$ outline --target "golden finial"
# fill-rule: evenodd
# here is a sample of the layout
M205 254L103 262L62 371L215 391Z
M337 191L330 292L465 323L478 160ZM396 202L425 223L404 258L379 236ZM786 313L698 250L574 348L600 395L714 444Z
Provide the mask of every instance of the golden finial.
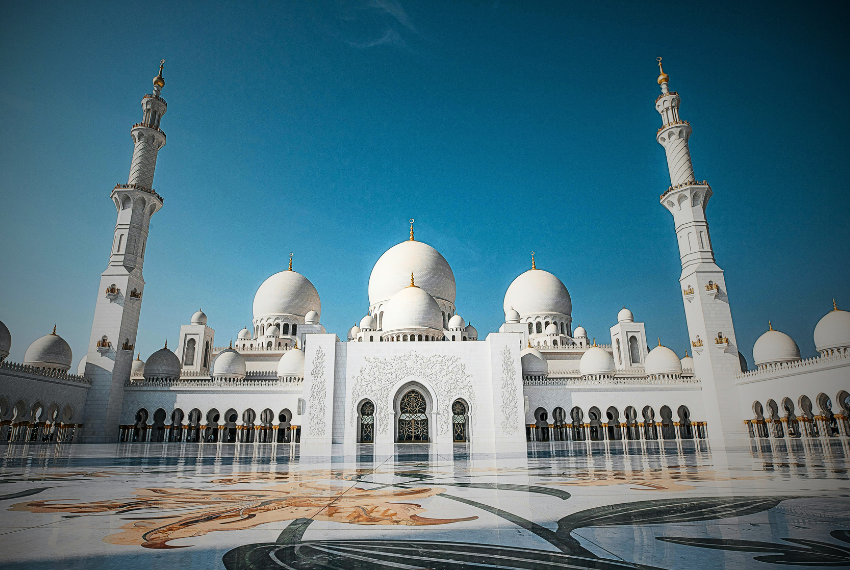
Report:
M53 330L51 334L54 335L56 335L56 324L54 324Z
M769 323L769 331L773 331L772 324L770 320Z
M412 271L411 275L409 288L410 287L414 287L416 286L414 280L414 274Z
M832 310L836 311L838 310L837 307L835 299L833 299L833 305L834 309Z
M294 348L297 349L298 349L297 339L296 339L294 344Z
M661 346L660 337L658 337L658 344L659 348Z
M532 270L536 270L535 253L534 251L531 252L532 260Z
M686 349L685 353L685 357L688 357L688 350Z
M593 347L596 347L597 346L596 341L594 336L593 341Z
M137 355L137 359L135 360L140 361L140 351Z
M160 62L159 74L153 80L154 85L159 86L157 87L163 88L165 84L165 81L162 75L165 60L163 58Z
M290 252L289 261L289 265L288 270L291 271L292 271L292 264L293 252Z
M234 348L232 346L232 339L230 339L229 346L228 348L230 349Z
M662 64L662 57L657 57L658 67L659 65L660 75L658 76L657 83L660 85L664 83L669 83L669 76L663 71Z
M167 340L166 338L164 348L167 349Z
M530 341L530 337L528 340L528 344L527 348L532 348L531 342Z
M414 236L414 232L413 225L415 220L411 217L409 221L410 225L410 234L409 241L415 241Z

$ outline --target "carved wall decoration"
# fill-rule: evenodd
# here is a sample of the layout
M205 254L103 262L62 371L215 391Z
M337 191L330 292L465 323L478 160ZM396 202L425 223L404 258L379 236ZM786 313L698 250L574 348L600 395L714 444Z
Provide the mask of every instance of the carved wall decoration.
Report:
M324 373L324 359L325 355L321 347L319 347L313 360L311 374L311 386L308 415L310 423L310 434L324 437L325 431L325 409L326 391Z
M519 406L516 392L515 379L517 375L510 349L506 345L502 351L502 377L501 388L502 410L503 420L501 425L503 434L514 434L517 430L518 424L517 411Z
M424 356L412 351L404 355L386 358L365 358L366 363L355 378L350 405L350 421L352 426L356 425L357 405L366 397L376 404L375 418L377 431L385 435L394 421L394 410L387 406L391 396L390 391L395 384L406 379L420 379L427 382L436 392L435 396L438 404L437 431L441 436L450 433L452 417L451 406L456 399L461 398L474 410L474 391L471 384L471 375L467 374L464 365L458 356L440 355Z

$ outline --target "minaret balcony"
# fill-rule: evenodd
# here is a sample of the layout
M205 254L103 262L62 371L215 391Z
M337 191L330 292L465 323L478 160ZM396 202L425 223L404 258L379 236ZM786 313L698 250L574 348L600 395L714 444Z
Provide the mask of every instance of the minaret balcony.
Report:
M165 133L159 128L156 125L149 123L140 122L135 124L130 128L133 129L140 127L149 128L158 132L164 136L162 137L165 137Z
M670 186L665 192L660 195L660 200L662 200L671 193L678 190L691 187L698 186L702 186L706 187L711 190L710 186L706 181L702 181L702 182L694 180L681 183L674 186Z
M154 99L160 101L165 104L167 105L167 103L163 97L151 94L147 94L145 95L144 95L143 99Z
M134 288L129 294L129 298L132 300L141 300L142 294Z
M717 295L720 291L719 285L711 281L705 285L706 293L711 299L715 299Z
M693 287L689 285L687 289L683 289L683 295L685 299L689 302L691 302L694 297L695 293Z
M150 194L156 197L160 202L164 202L164 200L156 191L151 188L146 187L141 185L132 183L126 184L119 183L115 186L114 190L128 189L137 190Z
M134 349L134 345L129 343L129 339L125 339L124 343L122 343L121 348L121 350L127 351L131 351L131 353Z
M719 335L715 339L715 346L721 350L725 350L729 345L729 341L727 337L723 336L722 332L717 334Z
M690 123L688 121L676 120L678 121L673 121L663 125L657 130L657 134L668 127L680 125L685 125L690 126Z
M105 293L106 297L111 301L114 301L120 296L121 292L119 288L117 288L115 284L113 284L106 288Z

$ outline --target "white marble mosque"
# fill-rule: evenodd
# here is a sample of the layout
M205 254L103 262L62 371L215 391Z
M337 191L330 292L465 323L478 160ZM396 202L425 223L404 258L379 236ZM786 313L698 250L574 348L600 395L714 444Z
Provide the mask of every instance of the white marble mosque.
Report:
M405 226L404 239L376 260L363 304L365 316L341 339L323 328L321 295L308 278L290 267L267 278L254 297L251 327L240 330L230 346L218 345L206 313L198 309L181 328L177 347L166 346L142 360L134 347L144 292L143 267L150 219L163 205L163 198L152 188L156 159L167 138L159 125L168 107L160 94L165 84L161 66L151 93L142 98L143 119L131 128L134 150L128 181L110 192L117 212L109 264L101 276L88 351L76 365L60 327L31 343L21 364L5 360L15 336L0 322L0 441L290 443L300 443L301 454L320 453L334 445L373 444L377 450L403 442L429 443L439 448L466 441L476 450L524 449L528 441L641 441L694 439L722 447L736 441L816 438L847 442L850 425L850 313L833 306L812 331L819 356L803 360L795 340L771 327L752 348L757 369L747 370L736 339L730 304L734 297L714 256L705 213L713 188L695 178L688 146L692 126L679 115L680 95L669 90L669 77L661 70L655 106L663 121L655 137L665 151L672 184L660 196L660 205L672 215L682 266L680 283L692 353L680 356L662 345L652 347L639 316L624 308L614 315L609 331L589 331L573 324L571 295L560 277L531 261L530 269L515 278L504 295L504 323L498 331L480 332L466 322L449 261Z

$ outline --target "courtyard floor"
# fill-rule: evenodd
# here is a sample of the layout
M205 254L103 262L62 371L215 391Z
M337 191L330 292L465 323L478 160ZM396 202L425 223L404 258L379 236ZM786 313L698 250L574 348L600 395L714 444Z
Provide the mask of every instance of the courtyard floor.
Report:
M850 447L846 439L780 441L771 451L766 441L761 449L709 450L705 441L659 442L532 443L526 453L471 454L464 444L439 454L426 444L396 445L392 454L374 455L370 446L335 450L327 457L306 456L297 444L17 444L2 448L0 459L0 568L18 570L192 568L237 570L292 569L551 569L560 568L629 569L739 568L756 569L850 567Z

